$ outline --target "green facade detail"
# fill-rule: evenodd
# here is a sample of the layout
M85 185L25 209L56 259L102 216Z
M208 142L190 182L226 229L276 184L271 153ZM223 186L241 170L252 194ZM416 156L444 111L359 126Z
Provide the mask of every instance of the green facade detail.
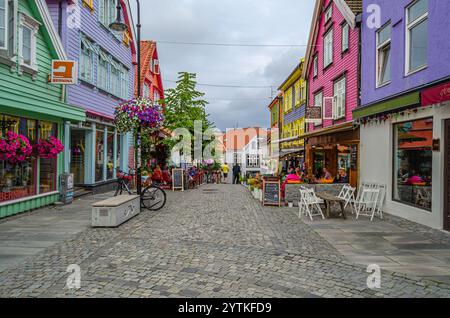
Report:
M353 112L353 118L357 119L383 113L389 112L406 107L413 106L420 104L420 94L418 91L409 94L385 101L374 104L369 106L365 106L357 109Z

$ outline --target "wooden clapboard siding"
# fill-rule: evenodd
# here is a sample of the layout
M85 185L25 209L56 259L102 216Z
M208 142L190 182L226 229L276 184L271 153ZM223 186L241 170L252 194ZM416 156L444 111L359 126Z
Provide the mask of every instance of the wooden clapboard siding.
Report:
M104 26L98 20L98 16L99 0L94 1L94 11L82 6L81 0L78 4L81 14L81 29L67 27L67 19L66 15L67 7L67 3L63 3L63 42L69 59L79 61L80 59L81 33L85 35L129 69L129 100L133 97L133 89L135 69L132 60L132 55L131 48L124 45L121 38L117 38ZM79 106L88 111L91 111L109 116L113 115L114 109L122 100L96 88L97 66L97 60L94 58L93 71L93 83L90 84L80 80L78 84L68 87L67 94L68 103ZM58 1L54 0L47 0L50 11L54 13L54 21L56 27L58 24Z

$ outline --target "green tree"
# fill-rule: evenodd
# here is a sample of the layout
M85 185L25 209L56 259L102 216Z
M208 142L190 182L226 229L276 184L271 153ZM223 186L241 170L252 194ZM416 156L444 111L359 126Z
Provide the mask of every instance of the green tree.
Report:
M205 108L208 103L206 100L202 99L205 94L196 90L196 73L180 72L176 87L171 89L166 90L165 95L166 97L163 101L165 105L165 127L172 131L176 130L178 128L185 128L193 135L191 148L193 153L194 143L194 125L195 121L202 121L202 132L214 127L213 123L209 120L209 114L207 114ZM167 139L163 142L171 148L180 140ZM212 141L202 141L202 151L207 144Z

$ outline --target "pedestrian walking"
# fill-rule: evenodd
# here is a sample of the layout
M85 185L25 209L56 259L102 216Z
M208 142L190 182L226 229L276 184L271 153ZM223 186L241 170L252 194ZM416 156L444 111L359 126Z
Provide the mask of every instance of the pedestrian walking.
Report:
M240 184L240 178L241 170L240 165L236 163L233 168L233 184Z
M227 183L228 174L229 172L229 168L227 164L228 163L224 163L222 166L222 170L224 179L224 183Z

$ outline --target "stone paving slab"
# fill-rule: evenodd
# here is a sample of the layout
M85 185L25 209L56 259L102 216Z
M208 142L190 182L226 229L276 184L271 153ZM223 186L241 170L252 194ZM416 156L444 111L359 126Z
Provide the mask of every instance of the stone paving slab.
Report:
M370 290L366 284L368 274L365 267L348 261L337 249L296 216L283 208L261 207L242 186L234 185L206 185L199 189L185 192L168 192L168 204L163 210L156 212L145 211L117 229L95 229L88 227L68 239L63 240L29 258L12 268L0 270L0 297L227 297L308 297L450 297L450 284L421 278L405 273L382 270L382 289ZM68 289L66 285L68 276L67 267L71 264L78 264L81 270L81 289ZM93 202L89 197L85 203ZM202 191L206 189L218 191Z

